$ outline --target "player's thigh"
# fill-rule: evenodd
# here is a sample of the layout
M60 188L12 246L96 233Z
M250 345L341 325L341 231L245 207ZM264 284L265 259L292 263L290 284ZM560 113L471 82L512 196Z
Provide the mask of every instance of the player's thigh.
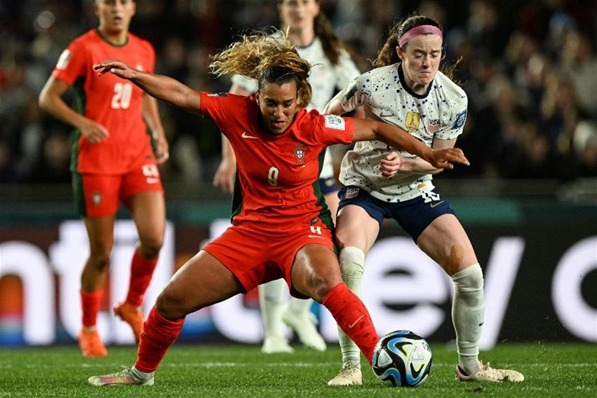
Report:
M129 199L131 214L138 231L141 243L147 246L159 248L162 247L165 227L165 201L163 192L159 191L143 191L135 194Z
M320 244L310 244L301 248L296 254L291 274L292 285L298 292L315 300L321 302L326 294L335 286L342 281L339 264L336 254L330 248Z
M233 274L218 260L207 252L202 250L187 262L175 273L158 298L156 305L161 314L170 314L172 318L179 318L205 307L222 301L244 291L243 287Z
M478 262L473 248L469 238L458 219L452 214L444 214L436 219L422 232L417 241L418 246L444 269L448 275L452 275L457 272L469 266Z
M336 223L335 238L340 249L350 246L358 247L366 253L374 243L377 237L380 228L379 223L376 219L372 218L366 210L360 206L354 205L346 205L339 211Z

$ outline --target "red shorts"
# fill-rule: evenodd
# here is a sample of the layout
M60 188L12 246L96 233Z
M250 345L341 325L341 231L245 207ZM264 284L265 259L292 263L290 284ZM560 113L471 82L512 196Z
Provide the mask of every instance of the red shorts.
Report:
M280 278L284 278L290 289L291 295L300 298L307 298L294 289L291 280L291 271L296 254L302 247L311 244L321 244L334 251L331 229L318 218L310 225L303 225L291 230L280 233L273 231L266 232L255 228L254 224L246 223L229 227L222 235L205 246L204 250L211 254L233 273L247 292L259 285Z
M164 192L157 164L147 163L125 174L113 175L91 174L85 174L73 173L73 187L77 211L81 216L96 217L111 216L115 215L118 210L120 202L124 203L128 206L128 201L131 196L139 192L152 191Z

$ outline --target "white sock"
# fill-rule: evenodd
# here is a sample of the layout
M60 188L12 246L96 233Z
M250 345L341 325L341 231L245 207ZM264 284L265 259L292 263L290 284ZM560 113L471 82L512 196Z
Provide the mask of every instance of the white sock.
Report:
M292 297L288 308L291 313L296 314L309 313L313 302L313 300L311 299L301 299L293 297Z
M282 314L284 310L288 295L287 294L288 287L284 280L285 279L278 279L258 286L259 297L259 301L264 330L264 339L270 336L284 336L284 326L282 322Z
M452 320L456 335L456 339L459 359L459 364L467 374L474 374L479 368L478 356L479 352L479 342L481 337L485 306L483 287L483 274L479 264L475 264L454 274L452 278L455 284L455 292L452 305Z
M362 298L362 284L365 262L365 255L363 251L357 247L349 246L341 250L339 258L343 281L347 284L348 288L360 298ZM343 363L349 363L355 365L360 365L360 351L356 344L338 327L339 337L339 342L342 354Z
M148 372L150 373L140 371L133 366L130 370L130 372L136 380L141 381L146 381L150 379L154 376L154 372Z

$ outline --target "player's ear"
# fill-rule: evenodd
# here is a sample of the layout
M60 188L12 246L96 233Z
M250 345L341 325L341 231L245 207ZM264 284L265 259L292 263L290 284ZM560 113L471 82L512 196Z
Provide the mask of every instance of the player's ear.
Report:
M400 46L396 46L396 52L399 59L402 60L404 59L404 51Z

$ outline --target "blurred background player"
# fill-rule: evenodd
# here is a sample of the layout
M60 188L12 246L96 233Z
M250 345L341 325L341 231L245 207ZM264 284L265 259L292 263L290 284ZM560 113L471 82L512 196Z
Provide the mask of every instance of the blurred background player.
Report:
M150 43L129 33L129 25L136 10L136 3L131 0L95 0L94 5L95 13L99 20L99 26L74 40L62 54L52 74L40 94L39 103L42 108L60 120L77 128L71 161L72 183L77 209L85 224L90 244L90 252L81 276L82 328L79 337L80 348L84 357L102 357L107 355L107 351L97 331L96 322L102 298L113 245L115 215L121 201L130 212L137 228L139 241L132 260L129 290L125 301L114 306L114 313L130 325L138 342L143 322L141 306L163 243L165 227L165 202L162 184L157 164L168 159L168 146L158 112L157 101L132 84L114 76L98 79L91 66L107 57L120 58L138 69L150 72L154 70L155 54ZM73 110L62 97L70 88L74 88L79 109ZM151 138L154 142L155 154L152 149Z
M309 109L322 110L335 93L347 85L360 74L346 47L334 33L330 23L321 11L319 0L278 0L278 9L281 22L281 30L287 32L288 38L296 47L299 54L313 66L309 78L313 94ZM317 319L311 311L312 301L293 298L287 301L288 294L284 281L280 279L259 286L259 300L264 329L264 340L262 348L263 353L275 353L294 352L284 333L284 323L292 328L304 345L319 351L324 351L327 347L325 341L316 328ZM336 179L332 152L329 147L325 152L325 156L319 182L320 188L334 220L338 205L338 194L339 186ZM222 160L214 178L214 185L220 185L225 192L233 191L236 169L236 162L234 154L226 138L222 135ZM233 84L229 92L241 95L253 95L257 89L257 81L238 75L232 77Z
M419 248L442 267L454 282L455 290L452 306L452 319L455 330L459 361L456 369L457 379L492 382L507 381L520 382L525 378L517 371L491 368L481 363L478 357L484 314L483 273L469 238L449 205L432 183L432 176L442 171L417 156L398 150L378 141L358 142L345 156L342 163L340 179L344 186L341 191L336 233L337 242L340 247L340 262L344 281L358 296L362 296L362 282L366 254L375 242L384 219L395 219L412 238ZM336 96L325 108L325 112L342 114L362 105L368 119L382 120L405 129L412 135L434 149L453 148L466 123L468 101L466 93L451 80L449 68L443 74L439 69L443 53L443 32L438 22L422 15L414 15L393 27L386 42L374 63L375 69L362 75ZM339 375L329 381L329 385L362 385L359 350L340 329L340 338L343 366Z

